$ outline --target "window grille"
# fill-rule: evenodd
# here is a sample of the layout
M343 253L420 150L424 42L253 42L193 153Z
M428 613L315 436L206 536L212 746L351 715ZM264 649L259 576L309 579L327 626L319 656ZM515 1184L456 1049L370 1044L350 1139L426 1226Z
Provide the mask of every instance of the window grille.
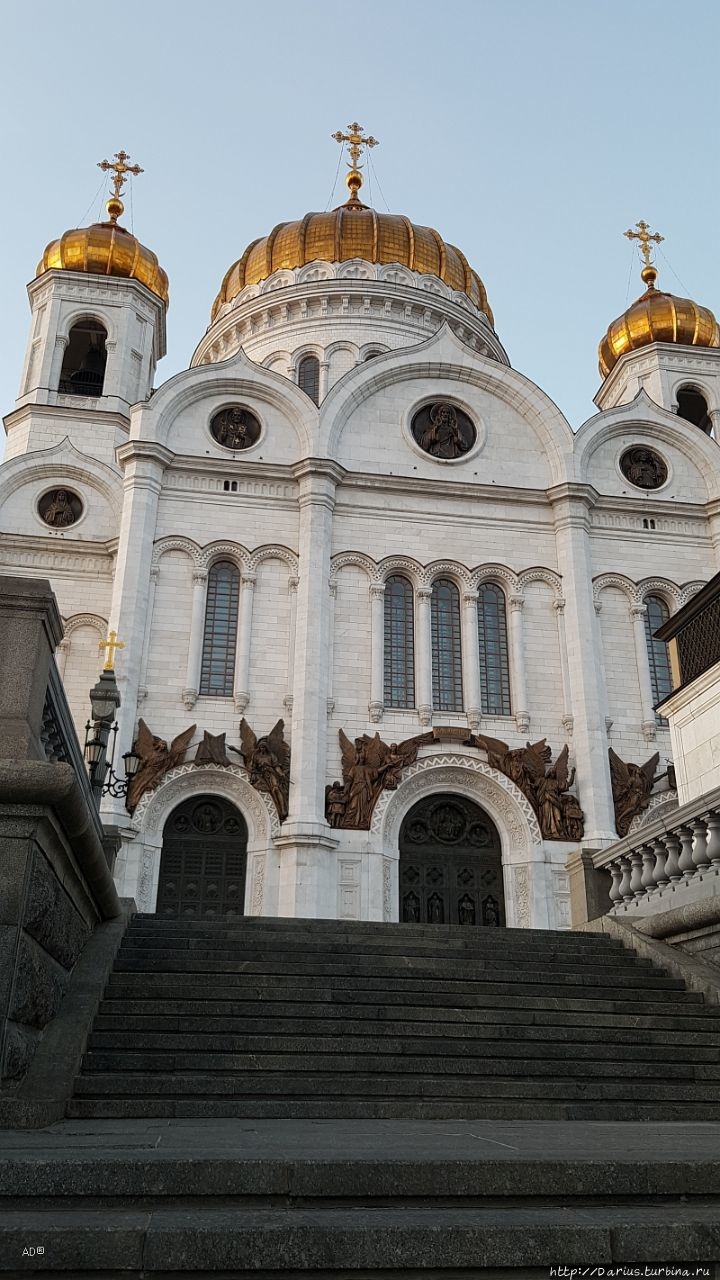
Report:
M720 599L716 599L676 635L682 682L686 684L695 679L720 660Z
M314 356L305 356L298 364L298 385L311 399L317 406L319 403L319 381L320 371L319 360Z
M434 709L453 712L462 712L463 705L461 639L460 605L458 588L450 579L440 578L433 583L431 599L431 619L433 702Z
M402 576L392 576L386 582L384 600L384 706L410 708L415 705L414 684L414 638L413 589L411 583Z
M661 597L650 595L644 601L646 607L645 620L645 628L653 698L655 704L668 697L672 689L672 683L668 652L665 642L654 638L654 632L669 619L669 608Z
M488 715L509 716L511 710L505 593L496 584L487 584L480 587L478 599L478 634L482 712Z
M240 575L235 565L227 561L219 561L211 567L208 577L207 598L201 671L200 694L208 696L225 697L232 696L233 688L239 597Z

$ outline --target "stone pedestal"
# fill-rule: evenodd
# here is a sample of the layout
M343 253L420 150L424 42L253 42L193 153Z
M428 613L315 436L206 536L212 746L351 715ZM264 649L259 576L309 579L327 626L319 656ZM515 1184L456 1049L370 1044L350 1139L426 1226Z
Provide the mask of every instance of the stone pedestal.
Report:
M566 865L569 879L570 891L571 919L572 928L607 914L610 904L609 892L611 884L610 873L594 868L591 850L579 849L569 855Z

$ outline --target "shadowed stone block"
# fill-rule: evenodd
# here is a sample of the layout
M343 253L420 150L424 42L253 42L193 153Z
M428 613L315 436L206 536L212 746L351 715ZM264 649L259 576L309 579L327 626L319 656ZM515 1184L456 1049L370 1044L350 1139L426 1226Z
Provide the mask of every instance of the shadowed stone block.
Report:
M47 862L37 850L33 859L30 885L23 922L24 928L53 958L68 971L74 966L90 934L90 930L82 919Z

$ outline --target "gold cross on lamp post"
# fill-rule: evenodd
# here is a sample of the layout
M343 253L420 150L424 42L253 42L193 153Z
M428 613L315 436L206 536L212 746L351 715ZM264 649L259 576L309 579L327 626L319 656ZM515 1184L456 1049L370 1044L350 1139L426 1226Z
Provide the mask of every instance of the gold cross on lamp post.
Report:
M114 670L114 658L115 650L124 648L126 644L117 640L117 632L113 630L109 632L108 640L103 642L99 642L98 646L101 651L105 649L108 650L103 668L103 671L109 671Z
M640 276L650 289L654 287L654 282L657 276L657 270L651 260L651 251L650 246L651 242L658 244L663 241L664 237L657 233L650 233L648 223L641 219L636 224L637 230L628 230L623 234L630 240L636 240L640 242L640 251L643 257L644 266Z
M349 172L346 178L346 183L351 193L351 202L357 202L357 192L363 184L360 161L361 154L364 147L371 148L379 144L379 140L375 139L372 135L363 136L363 128L357 121L347 125L347 133L338 131L330 136L340 144L348 143L348 153L350 157Z
M113 172L113 180L114 196L108 201L106 206L111 222L115 223L124 210L124 205L120 198L127 174L138 175L145 171L138 165L129 165L125 163L130 159L130 155L123 150L115 154L115 164L105 160L97 163L103 172Z

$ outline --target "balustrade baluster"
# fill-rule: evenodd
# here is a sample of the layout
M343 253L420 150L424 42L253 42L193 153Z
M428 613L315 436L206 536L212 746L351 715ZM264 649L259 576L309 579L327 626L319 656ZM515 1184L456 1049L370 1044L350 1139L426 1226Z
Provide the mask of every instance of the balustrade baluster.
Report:
M706 819L708 830L707 855L710 861L715 875L720 874L720 811L710 810Z
M647 844L642 847L643 870L642 879L643 887L648 895L654 892L656 887L655 874L655 864L656 860L654 850L651 844Z
M631 878L630 889L631 893L636 899L644 896L645 892L642 882L642 871L643 863L642 856L638 849L630 853L631 871Z
M695 865L693 861L693 834L689 825L683 825L678 832L681 842L681 852L679 860L679 869L686 883L691 879L695 871Z
M667 876L672 884L676 884L682 881L682 876L679 866L679 862L680 840L675 832L668 832L665 837L665 843L668 853L665 870Z
M613 909L622 899L622 894L620 888L623 873L622 866L618 860L609 864L608 869L612 878L612 883L609 891L609 895Z
M619 887L621 897L624 902L629 902L633 900L633 894L630 889L631 875L631 863L628 857L623 856L619 860L622 871L622 879Z
M709 859L707 855L707 826L703 819L697 818L690 823L694 834L693 857L693 862L698 871L703 872L709 865Z
M661 889L668 884L668 878L666 871L667 850L665 844L664 839L658 836L653 842L657 861L656 860L655 878L657 887Z

